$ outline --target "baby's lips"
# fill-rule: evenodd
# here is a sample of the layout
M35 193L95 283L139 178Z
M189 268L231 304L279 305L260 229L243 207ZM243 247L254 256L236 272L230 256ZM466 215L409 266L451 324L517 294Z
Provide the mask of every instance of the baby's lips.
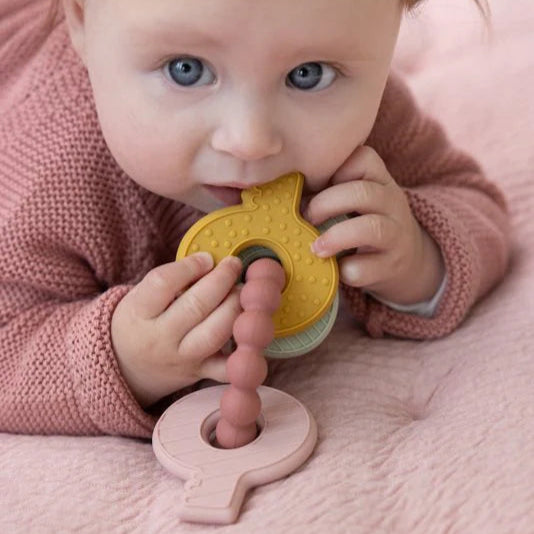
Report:
M241 189L233 187L219 186L214 186L210 185L205 187L208 191L217 201L221 202L223 206L230 206L239 204L241 201Z

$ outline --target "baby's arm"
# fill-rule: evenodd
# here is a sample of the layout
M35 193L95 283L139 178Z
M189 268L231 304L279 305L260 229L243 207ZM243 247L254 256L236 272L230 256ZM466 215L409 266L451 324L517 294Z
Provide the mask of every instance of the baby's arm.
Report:
M1 226L3 251L0 261L0 431L22 433L94 435L109 434L150 437L155 420L141 408L204 377L213 377L224 368L223 362L212 356L230 336L233 321L239 312L238 296L231 292L241 267L237 258L231 266L227 261L211 271L211 263L192 258L155 267L139 284L118 284L106 289L89 263L73 252L71 237L62 232L50 236L47 220L42 233L36 228L37 217L26 227L24 217L5 220ZM193 287L186 298L173 299L191 283ZM210 306L218 308L212 314Z
M430 317L402 312L385 305L359 289L345 286L354 314L365 323L370 334L376 336L387 334L413 338L431 338L446 335L457 327L474 303L492 288L504 276L509 254L508 221L504 199L497 187L485 178L479 166L469 156L453 147L438 124L420 112L405 85L399 78L392 76L386 88L375 126L366 144L378 153L393 178L404 190L411 210L419 224L438 246L444 263L446 278L446 286L435 313Z
M59 288L66 277L56 275L61 269L57 261L38 264L45 275L39 283L28 265L20 265L30 275L22 280L17 272L9 273L3 267L0 285L0 350L0 431L16 433L89 435L114 434L149 437L155 421L136 403L120 373L111 345L110 326L113 309L132 286L116 286L98 295L99 287L82 269L71 269L88 291L85 298L69 294L72 287ZM59 289L55 292L52 285Z

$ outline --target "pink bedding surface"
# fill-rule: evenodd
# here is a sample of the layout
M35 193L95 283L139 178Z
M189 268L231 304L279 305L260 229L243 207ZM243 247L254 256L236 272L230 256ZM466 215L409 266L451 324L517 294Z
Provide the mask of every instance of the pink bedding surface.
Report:
M489 36L469 0L433 0L404 23L395 66L406 74L422 105L443 121L452 139L477 155L492 179L501 184L509 200L515 243L512 263L506 280L475 308L461 328L446 339L430 342L415 342L391 339L373 340L356 333L349 319L340 316L334 331L315 353L277 365L270 384L299 398L315 416L319 430L319 441L310 459L292 476L252 491L236 524L219 527L181 523L176 513L183 494L183 482L164 471L156 461L149 443L112 437L88 438L0 435L0 532L177 533L217 532L226 533L534 533L534 274L534 99L534 2L530 0L493 0L493 30Z

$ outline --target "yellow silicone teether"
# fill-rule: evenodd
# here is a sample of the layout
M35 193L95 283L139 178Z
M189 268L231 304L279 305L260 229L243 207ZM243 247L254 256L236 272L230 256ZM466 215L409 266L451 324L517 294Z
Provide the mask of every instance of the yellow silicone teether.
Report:
M272 182L241 191L242 204L212 212L195 223L183 238L177 252L177 260L199 251L211 252L216 264L229 255L238 255L241 251L254 246L266 247L276 254L284 269L287 281L282 296L282 302L274 317L275 337L292 335L300 332L320 319L332 303L338 288L338 270L335 258L321 259L311 252L310 245L319 235L319 231L300 216L299 210L304 178L302 174L296 172L281 176Z

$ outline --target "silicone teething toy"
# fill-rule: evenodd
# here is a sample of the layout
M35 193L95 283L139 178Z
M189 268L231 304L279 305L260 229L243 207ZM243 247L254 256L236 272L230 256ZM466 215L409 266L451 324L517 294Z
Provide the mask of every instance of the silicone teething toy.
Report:
M286 394L260 385L266 377L267 367L263 354L276 342L273 350L277 357L284 353L294 356L316 346L330 330L337 311L338 270L335 258L321 260L310 253L310 244L320 233L298 214L304 177L299 173L292 173L267 184L242 191L242 204L219 210L206 216L190 228L178 250L177 259L201 250L211 252L216 263L229 254L240 255L246 264L252 257L240 299L244 311L235 322L233 332L237 347L227 361L228 388L221 386L198 391L174 403L158 421L153 436L153 445L156 456L167 469L188 481L185 485L185 500L179 517L188 521L227 523L235 521L248 488L281 478L300 466L312 452L316 439L316 426L310 413L295 399ZM281 264L272 260L273 255Z
M262 353L272 340L274 329L272 315L279 307L282 289L285 283L285 277L281 266L275 260L264 258L252 263L246 273L246 282L241 292L240 300L243 311L234 323L233 334L237 347L227 360L227 376L230 383L221 400L221 416L216 428L217 443L225 448L233 448L245 445L253 440L257 434L256 418L260 415L261 401L256 391L267 375L267 363Z
M197 251L207 251L211 253L216 264L229 255L237 255L255 246L263 247L273 252L281 263L286 275L286 285L283 292L281 305L274 316L275 338L296 334L305 330L320 319L332 304L337 294L339 278L336 258L321 259L312 254L309 246L319 235L319 231L300 216L299 210L304 178L302 174L296 172L281 176L272 182L242 191L242 204L218 210L204 217L191 227L182 240L177 253L177 260Z
M317 438L316 424L307 409L293 397L276 389L260 386L258 390L262 405L262 414L259 421L260 435L251 443L243 447L234 449L219 449L210 445L210 437L219 415L218 408L225 386L216 386L194 392L171 405L159 420L154 430L153 445L154 451L161 464L172 473L185 480L183 505L179 511L179 517L184 521L225 524L235 522L248 488L272 482L289 474L300 466L311 454Z

